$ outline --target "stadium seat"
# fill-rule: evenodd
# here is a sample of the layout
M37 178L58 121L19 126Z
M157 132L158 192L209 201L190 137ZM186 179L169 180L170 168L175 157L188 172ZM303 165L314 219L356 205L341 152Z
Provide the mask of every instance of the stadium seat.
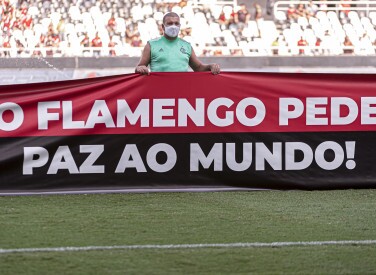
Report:
M218 23L214 22L211 22L209 26L210 32L213 36L214 37L222 37L222 32L220 28L220 25Z
M124 19L120 17L119 17L115 19L116 25L116 33L120 34L125 32L126 28L126 24Z
M267 45L271 45L273 41L275 41L279 34L278 32L275 24L274 21L264 20L260 21L259 21L258 25L260 33L260 35L262 39Z
M81 20L82 19L81 12L78 6L72 5L69 9L68 13L71 19L75 21Z
M285 21L287 20L286 13L282 11L277 11L275 15L275 19L278 21Z
M316 44L317 38L312 29L308 29L308 28L303 31L303 36L307 42L309 46L315 46Z
M102 15L103 21L106 22L107 22L111 19L112 13L107 11L108 12L103 12Z
M307 18L305 17L299 17L297 22L301 27L302 29L306 29L308 27L309 23Z
M310 17L308 21L309 21L309 24L313 27L315 25L319 24L319 20L315 17Z
M257 22L253 20L250 20L248 23L248 27L247 27L250 34L249 38L250 37L260 37L260 35L258 27Z
M85 25L81 23L77 23L76 25L75 23L74 29L75 27L75 32L78 33L85 33L86 31Z
M376 23L376 12L375 11L371 11L369 14L369 19L370 17L371 22L375 27Z
M182 13L182 8L179 6L174 6L171 11L174 12L180 16Z
M212 16L216 19L218 19L222 11L222 6L218 5L210 5L210 8Z
M31 6L30 8L29 6L28 13L28 14L32 16L33 17L37 17L39 15L39 11L37 7L35 6Z
M153 13L153 11L151 5L146 4L146 6L145 4L142 8L142 12L145 17L148 17L152 15Z
M77 32L75 28L75 25L71 23L67 23L66 25L65 23L65 27L64 30L67 35L73 33L73 32Z
M227 44L227 46L232 47L237 47L239 46L234 36L230 30L226 30L222 31L223 36Z
M233 7L229 6L227 6L227 5L223 7L223 11L226 19L230 19L233 12Z
M192 7L190 6L186 6L182 8L182 13L184 17L188 20L194 17L194 12Z
M143 12L141 6L134 6L131 10L132 19L136 21L142 21L144 18Z
M146 26L149 32L149 37L151 37L151 39L156 38L160 35L157 23L154 18L149 18L145 20L145 22Z
M47 17L45 19L44 17L41 21L41 23L44 29L44 32L47 32L49 26L51 22L51 19Z

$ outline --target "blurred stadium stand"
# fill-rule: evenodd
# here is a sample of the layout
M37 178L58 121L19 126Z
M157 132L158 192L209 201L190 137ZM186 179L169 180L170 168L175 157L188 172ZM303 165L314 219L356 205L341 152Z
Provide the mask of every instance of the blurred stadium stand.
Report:
M288 1L266 0L255 1L219 0L64 0L21 1L12 0L1 0L1 21L0 53L1 57L103 57L120 56L137 57L148 40L161 35L160 23L165 12L173 11L181 15L181 36L192 44L199 56L327 56L349 55L362 56L374 55L376 42L376 1L353 1L349 0L337 1Z

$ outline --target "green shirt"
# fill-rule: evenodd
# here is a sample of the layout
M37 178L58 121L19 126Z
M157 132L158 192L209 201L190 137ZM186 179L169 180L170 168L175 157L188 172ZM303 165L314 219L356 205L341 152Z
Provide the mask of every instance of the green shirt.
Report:
M189 61L192 51L191 44L179 38L173 40L169 40L163 36L162 37L155 39L149 41L151 49L151 55L150 68L152 72L187 72L189 65Z

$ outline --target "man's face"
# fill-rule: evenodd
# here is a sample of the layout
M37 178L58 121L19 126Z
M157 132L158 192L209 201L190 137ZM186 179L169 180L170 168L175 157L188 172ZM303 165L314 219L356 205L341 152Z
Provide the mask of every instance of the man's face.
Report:
M167 17L165 18L163 27L164 35L167 39L173 39L177 38L180 30L180 18L175 16L171 17Z
M180 27L180 18L178 17L166 17L162 27L164 31L165 30L165 26L166 27L174 25L178 27Z

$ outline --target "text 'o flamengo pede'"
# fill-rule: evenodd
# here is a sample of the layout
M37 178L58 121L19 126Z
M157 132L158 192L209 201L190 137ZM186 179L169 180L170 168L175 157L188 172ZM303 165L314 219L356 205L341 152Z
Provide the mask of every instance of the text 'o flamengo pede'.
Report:
M209 123L218 127L226 127L234 124L235 120L245 126L252 127L261 124L265 118L267 112L265 104L259 98L249 97L236 101L223 97L214 99L209 102L203 98L195 98L193 104L186 98L141 99L132 110L126 99L117 99L114 114L105 100L94 100L85 120L74 120L75 115L73 101L60 101L38 102L38 130L47 130L50 123L61 121L61 129L91 129L98 125L103 125L107 128L123 128L138 124L141 127L187 127L189 119L195 127L204 127ZM306 98L305 102L297 98L279 98L279 126L288 125L290 121L304 116L307 125L348 125L352 123L360 116L362 125L376 125L376 97L361 97L359 106L355 100L347 97L318 97ZM0 131L10 131L18 129L23 124L24 114L21 106L12 102L0 103ZM7 111L13 113L13 119L7 122L4 116ZM328 108L331 110L329 115Z

